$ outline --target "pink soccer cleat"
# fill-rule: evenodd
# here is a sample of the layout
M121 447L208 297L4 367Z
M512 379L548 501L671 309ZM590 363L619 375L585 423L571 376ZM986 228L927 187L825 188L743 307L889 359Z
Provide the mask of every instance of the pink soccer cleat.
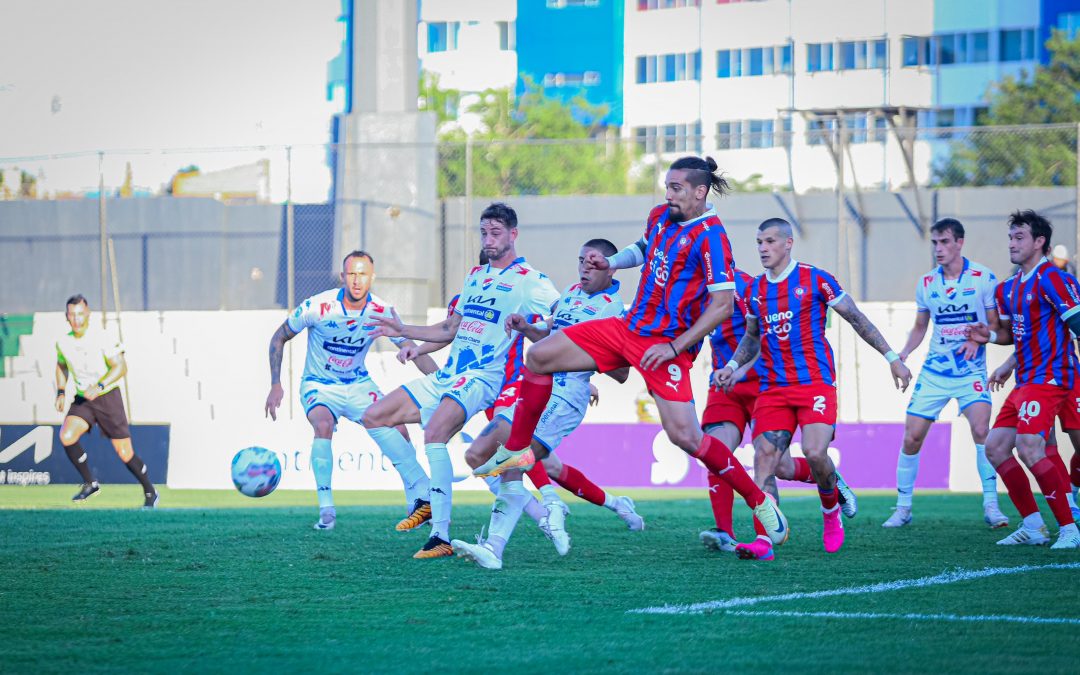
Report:
M844 544L845 534L839 507L835 507L829 512L823 512L824 529L823 530L823 543L825 551L829 553L834 553L840 550Z
M774 556L772 544L769 538L765 536L758 536L754 541L747 543L740 543L736 545L735 550L736 555L741 559L748 560L757 560L770 561L774 560Z

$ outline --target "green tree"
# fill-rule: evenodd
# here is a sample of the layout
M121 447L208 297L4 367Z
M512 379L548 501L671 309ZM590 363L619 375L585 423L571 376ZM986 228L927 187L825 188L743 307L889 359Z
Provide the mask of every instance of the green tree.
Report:
M580 95L568 104L545 95L540 87L527 81L525 93L515 99L507 88L488 90L479 94L478 101L468 106L465 112L477 119L479 129L468 139L472 147L472 192L478 196L570 194L619 194L650 191L652 176L629 178L639 172L630 171L640 153L600 122L608 113L607 107L590 104ZM439 196L464 195L466 181L466 132L459 124L442 124L440 128ZM440 106L440 101L462 100L457 92L443 92L424 97Z
M1075 185L1077 179L1076 124L1080 119L1080 38L1069 41L1062 32L1055 31L1046 45L1051 55L1049 65L1038 67L1030 78L1026 73L1019 78L1007 77L990 91L990 110L985 120L989 128L972 131L965 140L954 143L948 158L935 168L935 183L944 186L987 185L1035 186ZM1070 127L1023 130L1004 132L993 129L994 125L1062 124L1075 125Z

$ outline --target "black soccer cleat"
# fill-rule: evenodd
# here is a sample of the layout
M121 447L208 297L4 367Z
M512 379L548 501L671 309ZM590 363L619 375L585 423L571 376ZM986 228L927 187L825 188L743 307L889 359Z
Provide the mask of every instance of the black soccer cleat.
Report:
M160 496L156 490L151 493L144 493L145 499L142 509L151 509L155 508L158 503Z
M72 502L78 502L83 501L100 491L100 487L98 481L93 481L89 483L84 483L78 493L72 497Z

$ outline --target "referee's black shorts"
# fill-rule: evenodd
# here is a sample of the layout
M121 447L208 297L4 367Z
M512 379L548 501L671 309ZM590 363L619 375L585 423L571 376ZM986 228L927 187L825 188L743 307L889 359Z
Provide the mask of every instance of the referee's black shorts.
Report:
M130 438L130 430L119 386L97 397L93 400L88 400L80 395L76 395L67 415L81 418L92 428L95 424L99 425L104 436L110 439L123 439Z

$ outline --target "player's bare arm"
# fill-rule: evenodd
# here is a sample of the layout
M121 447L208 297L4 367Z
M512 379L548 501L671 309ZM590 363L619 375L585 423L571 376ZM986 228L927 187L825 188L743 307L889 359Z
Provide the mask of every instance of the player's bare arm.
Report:
M280 373L285 343L297 335L289 326L287 322L283 322L271 337L269 348L269 359L271 382L271 387L264 408L264 415L268 415L276 422L276 412L282 401L284 394L280 381Z
M891 348L876 326L862 313L849 295L845 295L832 308L851 325L859 336L868 344L884 356L890 360L890 370L897 388L905 392L911 380L911 372L901 359L894 352L890 358Z
M659 343L647 349L640 362L643 370L653 370L676 357L688 348L704 339L722 322L727 320L732 316L734 308L734 292L729 289L710 292L710 302L701 315L686 331L667 344Z
M521 332L529 341L534 343L548 336L551 332L552 323L550 319L539 324L530 324L522 314L514 313L508 316L504 326L508 336L513 332Z
M404 365L411 361L423 375L427 375L438 370L438 366L429 354L446 347L449 343L437 343L425 342L419 345L410 340L406 340L400 344L396 359Z
M56 367L55 378L57 389L57 394L55 402L55 407L58 412L63 412L64 410L66 384L68 377L68 368L66 362L58 359Z
M1005 361L1004 363L992 372L988 378L988 383L991 391L998 391L1003 389L1008 380L1015 368L1017 363L1014 351Z
M754 363L760 354L760 324L756 317L747 316L744 334L737 347L729 364L713 373L712 382L714 386L728 388L734 384L733 375L738 370L742 370L746 366ZM737 363L739 367L732 367L731 362Z
M428 342L445 343L451 342L455 336L462 319L461 315L455 312L445 320L436 324L424 326L404 324L393 307L391 309L392 317L378 316L372 317L370 325L376 326L370 335L374 337L401 337Z
M987 317L987 324L973 324L968 326L968 338L956 351L968 360L976 358L980 346L989 342L997 344L1013 344L1011 331L999 315L996 309L986 309ZM1001 335L1007 339L1007 343L996 342ZM986 340L981 341L979 335Z
M899 353L900 358L905 361L916 348L922 343L930 324L930 311L919 311L916 316L915 322L908 336L908 338L903 348Z

